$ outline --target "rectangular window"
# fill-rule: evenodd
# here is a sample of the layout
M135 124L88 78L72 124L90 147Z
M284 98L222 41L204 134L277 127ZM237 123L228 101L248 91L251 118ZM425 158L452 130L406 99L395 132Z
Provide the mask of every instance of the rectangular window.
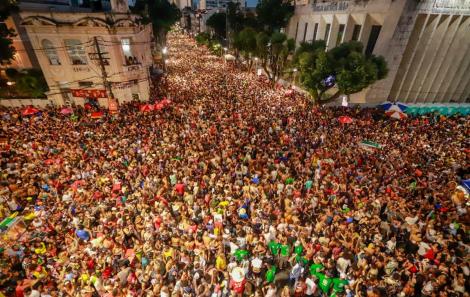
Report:
M80 41L81 40L71 39L66 39L68 40L64 40L67 52L72 63L72 65L85 65L87 64L86 53L84 47Z
M354 41L358 41L359 39L359 35L361 31L361 25L356 25L358 24L354 25L352 37L353 42Z
M373 25L371 29L365 53L367 55L365 56L370 56L373 52L374 48L380 33L381 29L382 26L378 25Z
M89 81L82 81L78 83L80 88L88 88L93 87L93 82Z
M313 38L312 36L312 41L315 41L317 37L318 25L318 23L315 23L314 27Z
M130 57L132 56L131 45L131 39L129 38L125 38L121 39L121 45L123 53L125 57Z
M306 36L308 28L308 22L305 23L304 31L303 42L307 41L306 40Z
M330 31L331 25L332 24L326 24L325 35L324 34L324 39L328 44L328 39Z
M339 27L336 43L336 45L339 45L342 41L343 36L344 34L345 26L344 24L340 24Z

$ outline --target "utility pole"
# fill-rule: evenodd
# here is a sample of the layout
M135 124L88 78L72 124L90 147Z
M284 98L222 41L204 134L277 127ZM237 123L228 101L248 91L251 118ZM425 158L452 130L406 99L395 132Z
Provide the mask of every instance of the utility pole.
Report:
M111 101L114 105L118 103L114 100L114 95L112 91L111 81L110 83L108 80L108 76L105 67L105 65L109 65L109 58L104 57L109 53L107 52L103 52L101 51L97 37L95 35L94 40L94 44L96 51L95 53L91 53L90 55L90 59L93 60L98 61L101 71L103 83L108 95L108 105L110 105Z

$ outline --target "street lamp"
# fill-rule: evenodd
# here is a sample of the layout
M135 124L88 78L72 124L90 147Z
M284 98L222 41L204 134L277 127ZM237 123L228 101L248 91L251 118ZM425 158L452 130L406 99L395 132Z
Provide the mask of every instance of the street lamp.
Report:
M299 69L295 68L293 70L294 75L293 73L294 78L293 76L294 86L296 82L296 75L298 70Z
M166 47L165 46L162 50L162 54L163 56L162 58L164 61L163 69L166 73L167 68L166 63L167 65L167 61L166 56L168 52L168 48Z

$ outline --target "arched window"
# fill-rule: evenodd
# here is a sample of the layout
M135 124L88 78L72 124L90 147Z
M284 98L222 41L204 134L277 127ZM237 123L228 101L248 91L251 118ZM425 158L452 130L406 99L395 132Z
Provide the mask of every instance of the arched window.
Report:
M42 48L50 63L50 65L60 65L60 62L58 57L57 52L53 45L51 41L47 39L43 39L42 42Z

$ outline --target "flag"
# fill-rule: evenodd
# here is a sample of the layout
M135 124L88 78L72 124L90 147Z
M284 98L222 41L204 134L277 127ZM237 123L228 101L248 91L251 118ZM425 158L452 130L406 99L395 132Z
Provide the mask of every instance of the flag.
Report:
M382 147L381 145L375 142L368 140L364 140L360 142L359 145L360 146L367 149L381 149Z

